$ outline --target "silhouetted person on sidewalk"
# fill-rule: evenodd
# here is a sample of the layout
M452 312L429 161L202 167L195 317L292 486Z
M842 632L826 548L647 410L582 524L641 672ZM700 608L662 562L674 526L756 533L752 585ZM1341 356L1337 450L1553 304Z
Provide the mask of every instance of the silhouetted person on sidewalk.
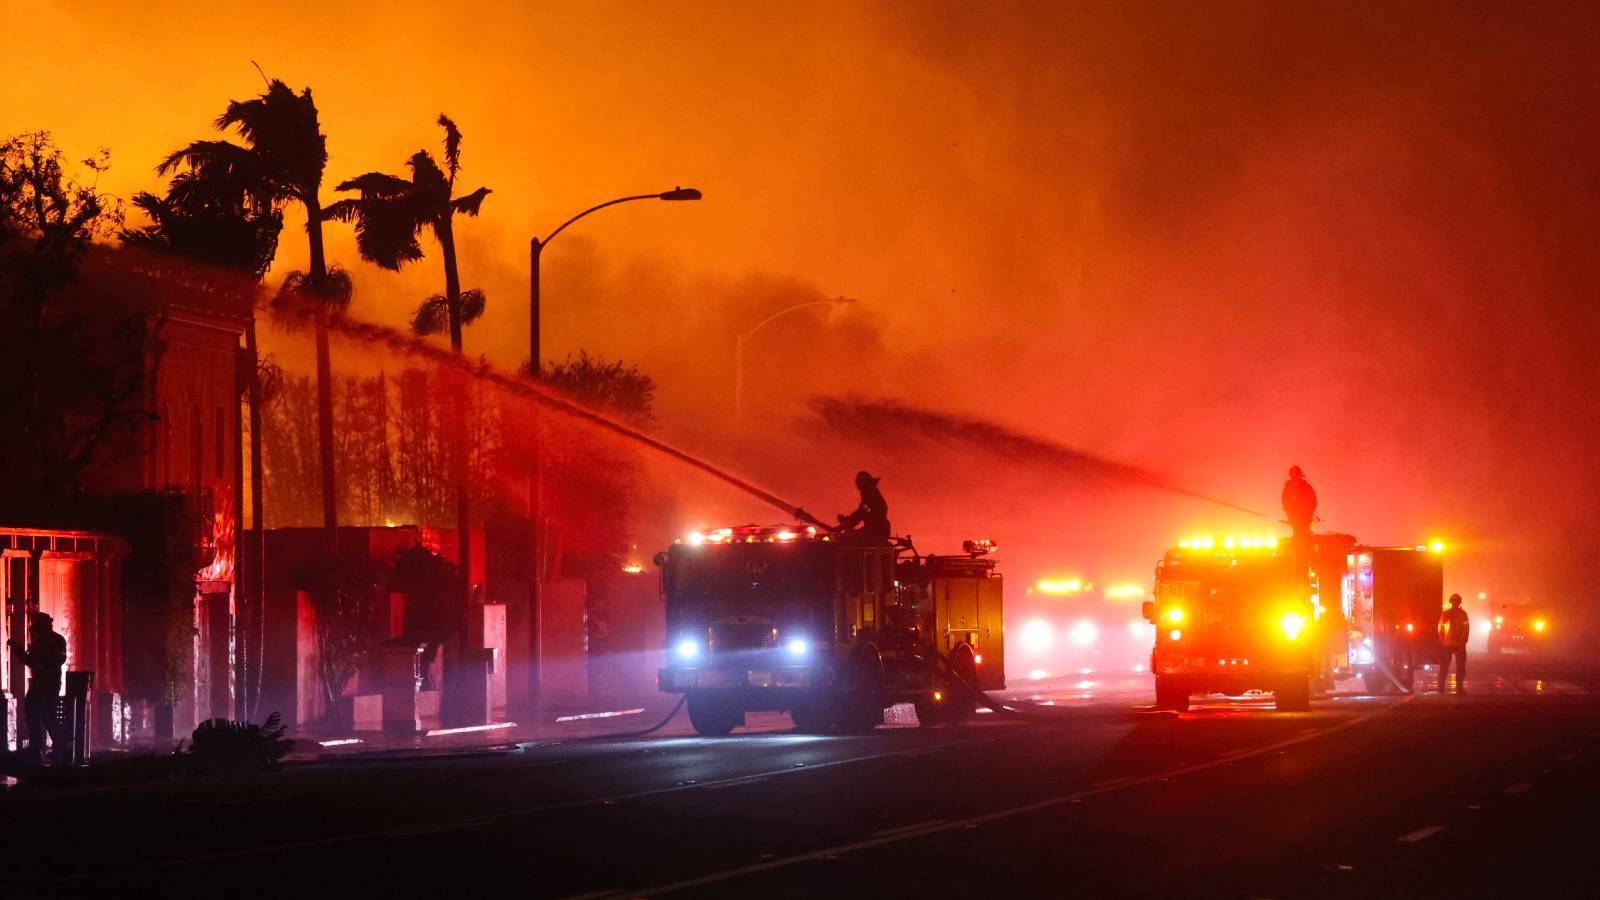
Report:
M47 734L59 745L56 729L56 707L59 701L63 670L67 660L67 647L64 637L53 630L53 618L47 614L35 612L29 615L29 645L25 648L14 638L8 643L19 654L29 673L24 700L25 719L28 735L27 754L36 761L44 761Z
M1456 694L1465 694L1466 660L1466 647L1470 630L1470 621L1462 607L1462 597L1458 594L1452 594L1449 599L1449 607L1441 613L1438 624L1438 634L1441 647L1441 659L1437 689L1440 694L1445 692L1452 658L1456 663Z
M1309 536L1317 505L1317 497L1315 491L1306 479L1300 467L1296 465L1289 470L1289 477L1283 488L1281 500L1288 521L1296 538Z
M879 480L864 470L856 474L855 482L860 494L860 501L856 510L850 514L837 516L842 530L867 542L888 543L890 536L890 525L887 516L887 504L877 485Z

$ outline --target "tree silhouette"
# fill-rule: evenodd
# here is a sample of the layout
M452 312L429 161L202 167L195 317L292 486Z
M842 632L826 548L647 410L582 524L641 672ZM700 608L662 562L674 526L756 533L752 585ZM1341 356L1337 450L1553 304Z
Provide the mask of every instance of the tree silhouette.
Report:
M259 283L275 257L282 225L282 212L271 202L272 190L255 180L260 173L254 168L216 166L180 171L171 179L165 197L142 191L131 201L151 219L150 225L122 232L123 243L196 261L211 269L244 274L252 284ZM262 405L265 401L262 362L258 349L254 314L246 323L246 371L250 451L251 521L253 540L241 556L250 576L241 593L241 652L246 664L243 692L247 718L254 715L260 687L262 620L260 616L265 566L263 439Z
M239 183L248 186L252 202L262 208L280 209L287 204L298 204L305 210L310 256L309 271L289 273L274 300L274 307L284 321L311 319L315 332L318 397L318 418L324 519L330 546L336 541L337 508L334 472L331 369L327 317L347 308L353 289L347 272L326 263L322 225L326 216L319 194L327 158L326 139L321 131L316 106L309 87L297 94L279 79L271 79L266 92L251 100L231 101L213 125L219 130L236 130L244 145L222 140L196 141L170 155L158 169L163 175L187 169L211 184Z
M423 256L418 237L424 228L430 229L442 252L445 278L445 294L428 297L414 313L413 328L420 334L433 334L449 328L452 350L462 352L462 328L483 314L485 298L479 290L461 290L452 222L457 214L476 216L490 189L481 187L460 197L453 196L460 167L461 133L453 121L442 113L437 122L445 129L443 169L427 150L418 150L406 163L412 174L409 179L374 171L340 183L337 190L359 192L359 196L329 205L327 217L355 222L358 247L363 258L393 271Z
M449 117L441 113L437 122L444 130L444 168L424 148L408 159L409 179L374 171L338 184L338 191L358 191L358 196L330 205L328 216L355 223L357 242L362 258L393 271L423 256L418 237L424 228L430 229L441 250L445 277L445 294L431 296L420 305L413 317L413 329L422 334L435 333L447 324L452 350L459 355L463 349L462 327L482 314L486 300L480 291L461 291L453 227L456 214L477 215L489 189L481 187L457 198L454 194L460 163L461 132ZM471 544L464 385L456 385L456 397L450 405L454 450L452 464L456 490L458 559L463 599L471 594Z

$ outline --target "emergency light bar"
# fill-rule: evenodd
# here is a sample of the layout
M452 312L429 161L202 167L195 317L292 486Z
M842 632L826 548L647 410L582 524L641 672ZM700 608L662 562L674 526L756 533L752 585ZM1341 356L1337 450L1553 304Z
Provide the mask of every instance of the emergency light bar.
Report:
M831 537L820 532L817 527L809 525L775 525L767 526L745 525L734 527L726 527L708 531L693 530L686 537L675 542L692 546L743 543L786 543L821 540L828 541Z

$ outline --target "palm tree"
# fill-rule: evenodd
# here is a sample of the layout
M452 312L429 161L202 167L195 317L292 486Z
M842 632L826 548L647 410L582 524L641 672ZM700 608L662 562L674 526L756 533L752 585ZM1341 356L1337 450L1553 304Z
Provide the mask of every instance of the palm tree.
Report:
M275 256L282 225L281 211L263 200L263 191L241 170L203 172L191 170L179 173L171 180L165 197L142 191L131 201L151 219L151 225L122 232L123 243L197 261L213 268L247 275L253 292ZM261 407L266 398L263 369L271 382L273 367L258 355L254 315L246 321L246 361L250 369L247 391L250 443L251 525L254 538L249 547L240 546L240 560L249 559L251 578L242 586L240 649L242 659L244 718L254 718L259 697L261 674L262 603L265 565L264 492Z
M355 222L358 247L363 258L391 271L424 256L418 238L424 228L430 229L443 254L445 294L429 296L414 313L413 328L420 334L434 334L448 327L453 351L462 352L462 329L482 314L486 300L479 290L461 290L453 226L456 214L477 215L489 189L481 187L460 197L453 196L460 167L461 133L453 121L442 113L437 122L445 129L443 170L429 152L421 149L406 162L412 174L409 179L374 171L338 184L337 191L359 191L359 197L336 202L325 209L326 217Z
M320 129L317 110L309 87L297 94L279 79L270 79L266 92L250 100L232 101L214 123L217 130L235 129L245 142L241 145L222 140L197 141L172 153L158 168L162 175L182 169L215 181L236 181L249 185L253 202L276 210L295 202L305 209L310 256L309 272L288 274L273 305L288 318L311 318L315 329L317 367L318 419L324 516L330 548L336 548L337 509L332 434L332 389L327 317L347 307L353 288L346 272L326 263L322 225L327 215L320 202L320 188L327 159L326 140Z
M445 294L429 296L416 310L411 324L418 334L434 334L448 326L452 350L459 355L463 349L462 329L482 314L486 303L482 291L461 289L453 227L456 214L477 215L490 189L481 187L457 198L454 187L460 168L461 132L449 117L441 113L437 122L444 130L444 167L426 150L419 150L409 158L410 179L374 171L338 184L338 191L359 191L359 197L339 201L327 208L328 217L355 222L358 247L363 258L392 271L423 256L418 238L424 228L430 229L443 254ZM469 603L472 587L470 516L468 499L465 426L462 415L466 399L463 392L452 405L451 429L455 434L452 464L456 491L458 564L462 598Z

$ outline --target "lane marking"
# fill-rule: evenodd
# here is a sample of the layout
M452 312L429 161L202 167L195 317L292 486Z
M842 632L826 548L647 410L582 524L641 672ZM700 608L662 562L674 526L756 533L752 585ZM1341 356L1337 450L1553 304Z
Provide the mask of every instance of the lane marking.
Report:
M836 858L844 854L871 849L925 836L978 826L1117 792L1125 789L1221 767L1227 764L1223 759L1204 762L1107 784L971 817L904 829L893 835L880 835L853 842L710 873L706 875L650 887L619 892L616 896L642 897L688 890L813 861ZM1265 755L1336 733L1366 722L1410 702L1412 695L1405 695L1393 704L1354 717L1321 730L1264 746L1234 759Z
M1530 789L1533 785L1528 782L1519 782L1503 789L1502 793L1508 795L1515 795L1520 794Z
M904 833L918 830L932 826L942 824L944 820L934 819L888 829L872 832L870 836L879 837L891 837Z
M1395 842L1404 843L1416 843L1427 839L1446 830L1444 826L1435 825L1422 828L1397 838Z

